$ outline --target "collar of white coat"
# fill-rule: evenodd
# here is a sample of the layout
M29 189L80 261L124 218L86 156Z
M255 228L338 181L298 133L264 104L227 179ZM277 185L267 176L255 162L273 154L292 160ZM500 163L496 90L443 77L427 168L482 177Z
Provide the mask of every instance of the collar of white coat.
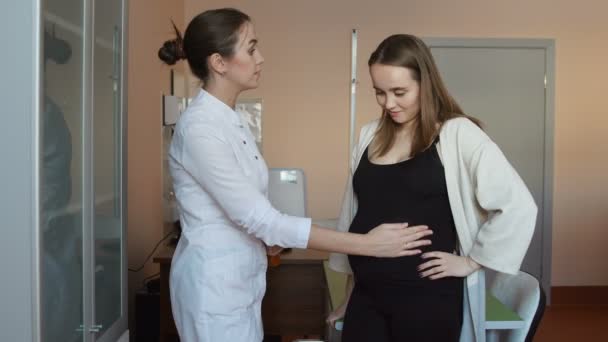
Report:
M216 113L220 114L222 120L226 120L230 123L243 128L243 123L239 114L235 110L231 108L226 104L205 90L201 88L199 93L193 101L193 103L199 102L206 105L211 107L217 109Z

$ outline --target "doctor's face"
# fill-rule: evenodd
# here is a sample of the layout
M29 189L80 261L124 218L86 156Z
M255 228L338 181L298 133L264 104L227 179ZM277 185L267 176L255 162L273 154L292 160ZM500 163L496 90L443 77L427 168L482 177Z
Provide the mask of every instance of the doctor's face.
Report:
M243 90L253 89L258 87L262 66L264 59L257 46L258 42L254 27L251 22L246 22L241 27L235 49L234 55L227 61L229 66L225 76Z
M420 111L420 86L418 81L413 78L412 71L405 67L380 64L373 64L370 68L370 72L376 97L378 103L383 109L386 115L389 115L394 122L398 124L409 123L419 115Z

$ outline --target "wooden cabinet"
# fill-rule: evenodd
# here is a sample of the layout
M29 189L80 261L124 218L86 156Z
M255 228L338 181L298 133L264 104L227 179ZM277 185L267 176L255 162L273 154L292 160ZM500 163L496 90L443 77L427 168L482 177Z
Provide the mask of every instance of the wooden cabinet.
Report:
M281 264L276 267L269 267L267 274L267 290L262 306L262 313L265 334L283 336L283 340L290 340L297 337L321 337L325 335L326 326L325 322L328 312L328 304L329 298L323 266L323 261L327 259L327 253L315 251L294 249L288 253L281 255ZM166 342L179 341L173 320L169 292L169 274L173 249L169 249L162 252L154 258L154 262L159 263L161 268L160 321L160 342Z
M179 341L177 330L175 326L171 308L169 286L169 276L174 249L166 249L159 253L153 260L156 263L160 263L160 311L159 342L175 342Z
M267 290L262 307L262 314L264 325L264 330L267 335L276 335L285 336L284 341L297 336L320 337L324 335L326 327L325 320L328 313L328 302L329 298L322 261L326 259L328 254L314 251L298 250L293 250L289 253L281 256L281 264L277 267L269 267L267 274Z

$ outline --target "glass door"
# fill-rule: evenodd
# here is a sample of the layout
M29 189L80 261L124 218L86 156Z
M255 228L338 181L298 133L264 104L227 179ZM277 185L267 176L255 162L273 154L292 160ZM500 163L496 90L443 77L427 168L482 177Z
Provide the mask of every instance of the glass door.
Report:
M41 209L41 314L42 341L64 341L68 342L83 341L83 203L82 199L83 185L83 161L82 157L83 135L83 48L84 44L83 29L83 3L79 0L49 0L42 3L43 17L43 57L41 129L41 183L40 187Z
M42 150L40 195L41 199L41 302L42 342L115 341L127 330L126 299L125 192L125 173L123 160L124 114L124 40L125 4L123 0L41 0L44 28L43 44L44 48L41 129Z
M93 110L92 131L93 137L94 211L94 322L98 329L97 337L103 340L106 332L109 337L115 335L110 331L118 329L121 318L126 319L125 312L126 298L123 297L124 271L124 219L123 210L124 198L122 194L123 184L123 174L122 151L123 145L122 122L123 84L122 80L123 0L94 1L93 84Z

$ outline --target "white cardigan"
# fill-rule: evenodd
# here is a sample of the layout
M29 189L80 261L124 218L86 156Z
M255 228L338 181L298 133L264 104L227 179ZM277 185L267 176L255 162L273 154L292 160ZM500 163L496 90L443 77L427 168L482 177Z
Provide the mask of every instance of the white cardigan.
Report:
M478 127L471 121L465 118L455 118L444 123L440 132L438 151L444 167L448 195L458 237L461 255L469 256L483 266L504 273L515 274L520 267L534 232L537 212L537 208L531 195L526 186L495 143ZM344 195L337 230L348 231L357 209L357 200L352 188L352 178L364 151L374 138L379 122L377 119L362 127L358 145L352 153L351 168ZM482 299L477 298L478 273L474 272L465 279L463 327L460 341L465 342L474 341L473 333L478 325L477 302ZM352 273L347 256L343 254L331 253L329 264L333 270L346 273Z

